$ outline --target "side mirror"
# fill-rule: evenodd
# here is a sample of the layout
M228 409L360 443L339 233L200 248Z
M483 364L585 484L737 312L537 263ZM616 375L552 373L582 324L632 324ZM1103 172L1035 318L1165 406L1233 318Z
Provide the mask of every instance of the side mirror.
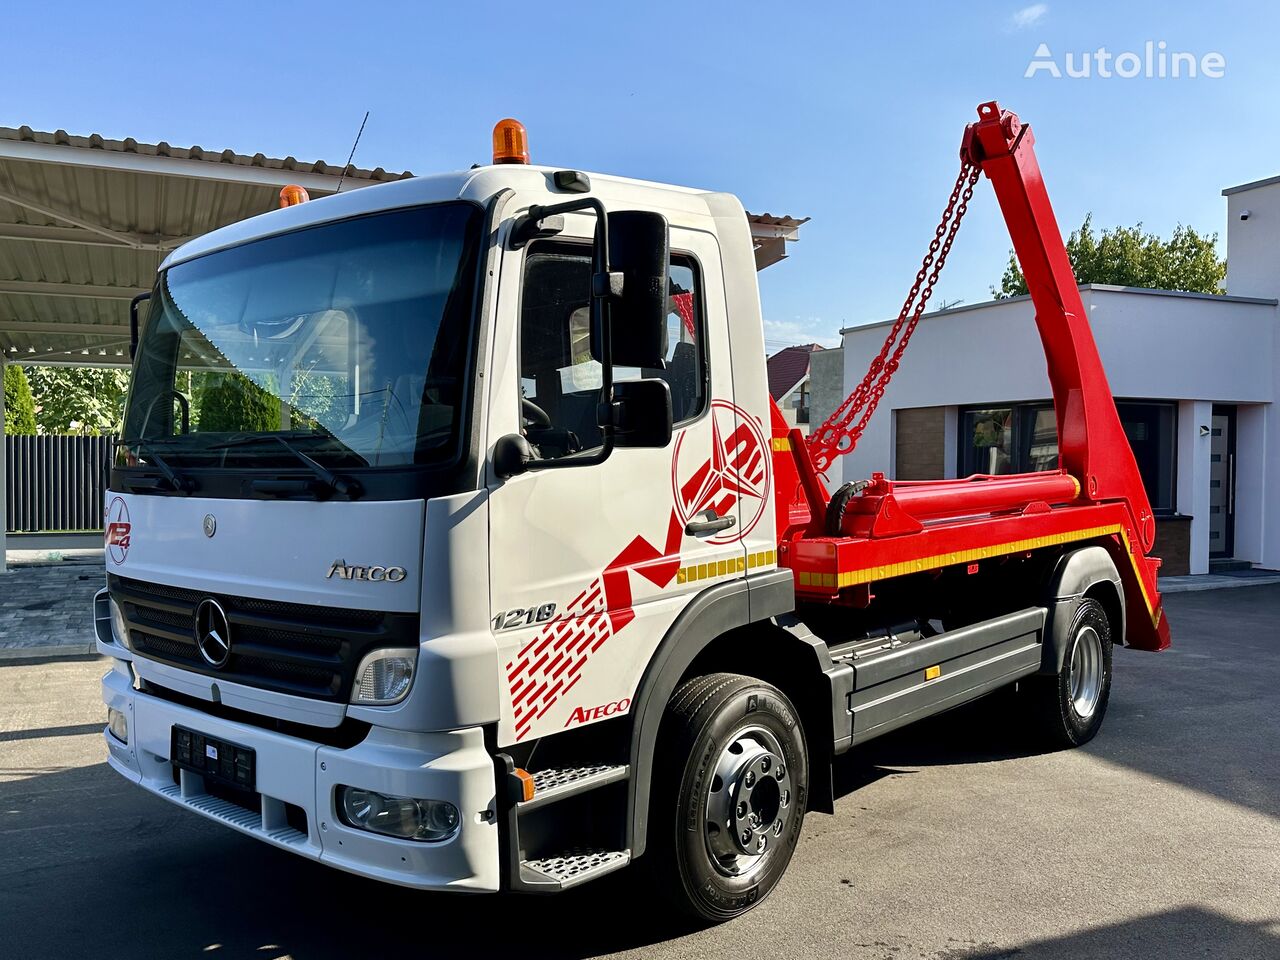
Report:
M608 213L609 272L622 278L621 295L610 299L607 311L610 325L611 358L602 357L599 336L592 337L592 352L595 359L603 363L611 361L614 367L661 368L665 360L667 347L668 280L669 266L669 227L665 217L655 212L623 210Z
M647 448L663 448L669 444L672 434L672 405L669 385L663 380L654 378L618 382L614 384L614 437L616 447Z

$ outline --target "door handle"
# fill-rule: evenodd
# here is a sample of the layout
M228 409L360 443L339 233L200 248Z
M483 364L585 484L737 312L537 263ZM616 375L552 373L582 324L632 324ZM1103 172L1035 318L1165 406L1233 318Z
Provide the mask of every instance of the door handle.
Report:
M736 516L730 515L719 517L713 509L707 509L696 516L700 519L689 520L685 528L685 534L694 536L726 530L736 525Z
M1233 453L1228 456L1228 474L1227 478L1228 490L1228 504L1227 509L1229 515L1234 516L1235 488L1234 482L1235 464L1235 454Z

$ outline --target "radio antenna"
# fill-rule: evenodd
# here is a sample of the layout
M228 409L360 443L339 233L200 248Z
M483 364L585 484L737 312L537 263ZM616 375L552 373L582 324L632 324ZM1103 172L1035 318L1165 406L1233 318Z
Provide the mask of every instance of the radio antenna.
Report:
M346 164L343 169L336 189L335 194L340 192L347 171L350 167L358 144L370 114L366 111L352 147Z

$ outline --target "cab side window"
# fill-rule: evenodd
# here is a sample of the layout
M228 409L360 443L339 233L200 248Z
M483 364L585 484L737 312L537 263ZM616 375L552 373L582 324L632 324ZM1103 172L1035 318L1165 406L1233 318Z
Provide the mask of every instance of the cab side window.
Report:
M559 458L598 447L603 442L596 412L602 380L601 366L590 354L590 256L579 247L545 245L532 248L526 261L519 333L522 431L543 459ZM674 423L678 425L698 417L707 405L707 379L702 299L695 262L675 255L670 268L667 356L662 369L614 368L614 381L651 377L666 380L671 390Z

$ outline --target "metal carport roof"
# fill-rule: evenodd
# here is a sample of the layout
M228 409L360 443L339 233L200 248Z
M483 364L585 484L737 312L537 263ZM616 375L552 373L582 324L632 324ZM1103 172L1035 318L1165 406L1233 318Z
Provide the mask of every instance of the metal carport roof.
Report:
M155 270L167 252L190 237L274 208L280 186L299 182L315 197L333 193L344 173L341 167L254 155L120 140L41 132L25 127L0 129L0 351L9 362L87 365L128 364L128 301L151 285ZM350 167L345 171L344 190L412 175Z

